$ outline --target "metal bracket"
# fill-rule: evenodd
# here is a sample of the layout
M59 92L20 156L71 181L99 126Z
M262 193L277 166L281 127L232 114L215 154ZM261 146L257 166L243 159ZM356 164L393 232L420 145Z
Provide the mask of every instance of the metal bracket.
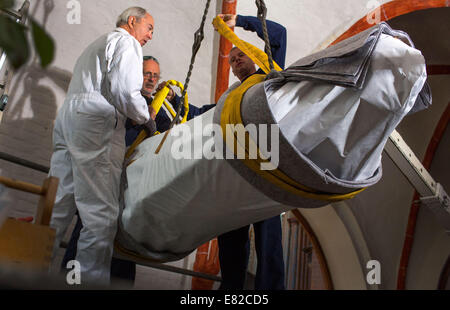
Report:
M3 51L1 54L0 59L0 69L1 71L6 61L6 52Z
M439 222L443 224L448 234L450 234L450 200L443 187L433 179L427 170L406 143L398 132L394 130L387 142L384 149L385 151L402 173L421 196L421 202L432 210Z
M446 233L450 235L450 198L441 185L441 184L437 183L437 190L435 196L423 197L420 198L421 204L426 206L431 209L436 216L438 221L443 225L446 230Z
M9 95L4 94L0 96L0 111L4 111L8 102L9 97L7 96Z
M434 196L436 192L436 183L420 161L406 143L398 132L394 130L386 144L384 150L412 185L417 191L421 197Z
M17 23L25 24L28 13L28 12L30 5L30 1L26 0L23 4L21 8L17 11L8 9L2 9L1 12L3 12L9 15L15 19Z

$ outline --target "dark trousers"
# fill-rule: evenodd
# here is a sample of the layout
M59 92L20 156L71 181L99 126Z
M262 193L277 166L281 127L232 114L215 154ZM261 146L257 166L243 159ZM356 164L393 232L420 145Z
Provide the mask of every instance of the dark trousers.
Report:
M134 283L136 271L136 263L128 261L119 259L113 257L111 263L111 283L114 283L116 279L121 281L119 283L128 283L132 286ZM62 270L65 270L67 263L71 260L75 260L77 249L77 245L81 230L83 226L80 218L78 218L76 225L72 233L71 238L68 245L61 265Z
M255 290L281 290L285 289L284 263L282 245L282 240L281 221L279 215L275 217L253 224L255 236L255 246L257 258L257 268L255 282ZM249 225L243 227L218 236L219 256L222 279L220 289L233 289L242 290L244 287L249 257L250 244L249 239Z

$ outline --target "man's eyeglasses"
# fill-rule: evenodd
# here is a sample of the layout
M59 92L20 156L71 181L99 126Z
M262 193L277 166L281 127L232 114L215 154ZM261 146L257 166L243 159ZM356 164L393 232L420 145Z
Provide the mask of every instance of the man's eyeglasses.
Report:
M160 79L160 75L156 73L148 72L147 72L143 74L144 77L148 79L154 79L158 80Z

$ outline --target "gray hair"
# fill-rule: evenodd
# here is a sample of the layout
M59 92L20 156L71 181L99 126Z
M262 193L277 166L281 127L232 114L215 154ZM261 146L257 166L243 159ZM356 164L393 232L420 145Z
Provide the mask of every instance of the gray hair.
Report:
M142 18L147 14L147 11L141 7L130 7L120 14L118 18L116 23L116 27L119 27L128 23L128 19L132 16L136 17L137 21L138 21Z
M151 60L155 62L159 65L160 65L158 60L153 56L149 55L150 56L145 56L143 57L143 61L147 61Z

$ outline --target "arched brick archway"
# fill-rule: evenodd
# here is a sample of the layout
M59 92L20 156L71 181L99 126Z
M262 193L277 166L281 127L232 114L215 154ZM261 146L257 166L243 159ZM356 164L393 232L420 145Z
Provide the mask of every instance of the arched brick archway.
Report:
M363 17L334 41L331 45L335 44L359 33L374 25L370 22L375 13L378 9L379 13L380 21L387 21L399 16L418 11L428 9L450 7L450 1L442 0L395 0L384 4L369 13ZM413 203L411 207L410 215L408 221L408 226L401 258L400 266L398 272L397 285L397 289L405 289L406 285L406 279L408 263L414 237L414 229L417 218L418 206ZM431 140L425 156L424 165L429 167L438 143L448 123L449 115L448 105L437 126L434 134ZM450 71L450 67L448 63L437 65L427 65L427 69L428 75L448 75ZM412 201L417 200L419 196L416 193Z
M386 21L396 17L402 15L416 11L433 8L450 7L450 2L446 0L395 0L384 4L374 10L363 17L340 36L332 43L332 45L337 43L361 32L373 26L369 21L371 20L366 17L373 15L374 11L379 10L380 12L380 21Z
M388 21L402 15L428 9L450 7L450 1L442 0L395 0L384 4L364 16L329 45L333 45L357 34L373 26L370 22L378 9L379 12L380 22L384 21ZM408 263L413 241L415 223L417 219L417 210L418 206L412 204L410 217L408 221L408 231L407 231L398 274L397 285L397 289L405 289L406 285L406 278ZM436 127L436 130L431 140L425 156L424 164L427 168L430 164L435 150L449 121L449 107L447 107ZM448 75L450 72L450 65L446 63L437 65L433 64L427 66L428 75ZM446 274L448 279L448 262L442 274ZM417 192L413 200L418 200Z

